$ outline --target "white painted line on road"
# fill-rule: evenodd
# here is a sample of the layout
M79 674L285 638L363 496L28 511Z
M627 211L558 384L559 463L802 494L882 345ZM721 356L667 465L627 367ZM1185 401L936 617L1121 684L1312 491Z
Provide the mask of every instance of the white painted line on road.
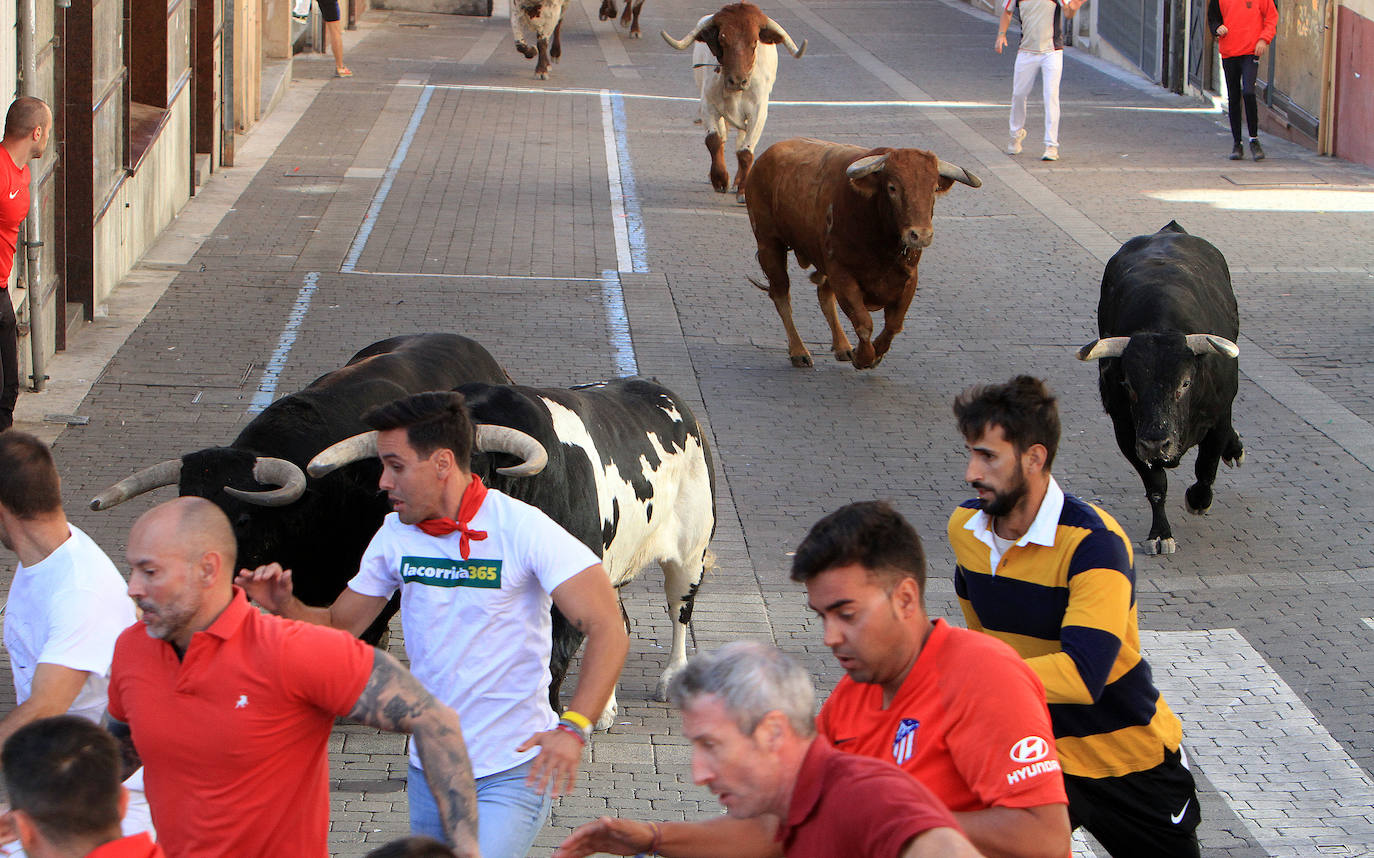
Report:
M638 375L639 371L630 331L619 272L607 270L602 273L602 297L611 344L618 374L622 376Z
M607 90L601 90L600 95L602 113L604 146L617 258L617 270L621 272L643 272L648 270L644 258L644 241L642 221L639 214L632 170L625 161L629 156L625 138L623 104L617 104L616 95Z
M1178 632L1141 632L1142 645L1154 670L1155 682L1168 703L1184 722L1184 740L1188 754L1230 806L1231 811L1248 824L1250 837L1272 858L1294 858L1317 855L1364 855L1364 845L1374 843L1374 784L1285 681L1235 628Z
M1361 622L1365 625L1372 630L1374 630L1374 618L1366 617L1365 618L1361 618Z
M460 274L393 271L377 271L354 269L343 273L370 276L385 276L454 279L571 282L580 282L599 283L603 282L604 277L587 277L544 275L490 274Z
M369 237L375 226L383 205L394 183L395 178L407 155L421 121L425 114L433 94L434 86L426 86L423 90L395 153L388 167L340 270L346 274L354 270Z
M253 415L260 413L273 401L280 373L285 367L287 359L297 338L300 325L309 309L310 304L318 285L319 272L308 272L284 327L272 356L264 370L256 392L246 413Z

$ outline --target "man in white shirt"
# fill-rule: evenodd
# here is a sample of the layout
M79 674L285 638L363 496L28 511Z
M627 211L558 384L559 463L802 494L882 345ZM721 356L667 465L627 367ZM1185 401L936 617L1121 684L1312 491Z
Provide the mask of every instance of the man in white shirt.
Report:
M257 603L282 616L362 633L399 588L402 622L411 671L437 698L460 712L477 786L480 852L485 858L524 857L547 817L552 796L571 788L591 728L612 694L629 645L614 590L596 555L537 508L485 487L469 470L474 430L461 393L436 392L413 395L368 411L362 420L375 430L383 471L379 484L394 505L362 558L358 574L329 608L308 607L293 596L290 571L273 564L241 572L237 581ZM587 637L577 690L561 719L548 705L552 605ZM408 787L412 833L443 838L434 805L413 752Z
M115 641L121 632L136 621L133 603L128 599L123 578L105 554L85 533L67 521L62 506L58 473L51 452L41 439L11 428L0 433L0 543L17 555L18 563L5 606L4 645L9 655L18 705L0 720L0 745L23 726L41 718L68 713L99 723L106 712L108 680ZM151 820L142 789L141 769L126 782L132 793L124 828L126 835L151 830Z
M1021 23L1021 37L1014 70L1008 154L1020 154L1026 133L1025 127L1028 98L1037 74L1042 75L1042 89L1045 106L1045 149L1041 160L1056 161L1059 157L1059 88L1063 64L1063 30L1060 8L1070 19L1087 0L1005 0L994 48L999 55L1007 42L1007 32L1014 12L1019 12Z

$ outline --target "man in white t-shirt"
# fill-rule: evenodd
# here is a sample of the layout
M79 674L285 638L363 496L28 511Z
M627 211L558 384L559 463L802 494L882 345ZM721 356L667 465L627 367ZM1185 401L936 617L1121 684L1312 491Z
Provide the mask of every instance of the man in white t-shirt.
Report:
M11 428L0 433L0 543L17 555L18 563L5 606L4 645L9 656L18 705L0 720L0 745L19 728L38 719L68 713L100 723L106 711L108 680L115 641L121 632L136 621L133 603L128 599L123 578L105 554L83 531L68 522L62 508L59 478L51 452L41 439ZM131 790L130 808L123 824L126 835L152 829L139 769L126 784ZM0 845L0 855L12 854Z
M1063 30L1061 18L1061 7L1065 17L1072 18L1086 0L1005 0L994 48L999 55L1007 42L1007 32L1014 12L1019 12L1021 23L1021 36L1014 69L1012 101L1010 115L1010 139L1007 154L1020 154L1026 133L1025 127L1028 97L1038 73L1042 78L1042 91L1045 104L1045 149L1041 160L1056 161L1059 157L1059 89L1063 64Z
M615 593L597 556L537 508L486 487L469 470L474 431L461 393L420 393L368 411L362 420L375 430L383 471L379 484L394 505L363 556L357 576L329 608L307 607L292 595L291 573L274 564L240 572L237 581L257 603L280 615L361 633L371 624L399 588L402 622L411 670L431 692L460 713L477 787L480 850L484 858L524 857L547 818L552 796L570 789L590 731L612 693L629 646ZM587 638L579 680L570 708L559 718L548 704L552 604ZM408 788L412 833L444 838L434 802L412 750Z

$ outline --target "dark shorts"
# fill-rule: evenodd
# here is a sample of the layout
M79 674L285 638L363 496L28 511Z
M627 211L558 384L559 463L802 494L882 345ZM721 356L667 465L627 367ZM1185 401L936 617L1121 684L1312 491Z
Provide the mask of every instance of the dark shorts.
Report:
M341 13L338 0L316 0L321 12L323 19L327 22L338 22L341 18Z
M1095 779L1065 775L1071 825L1075 828L1084 827L1116 858L1196 858L1201 854L1195 831L1201 818L1194 780L1180 751L1166 751L1164 762L1153 769L1117 777Z

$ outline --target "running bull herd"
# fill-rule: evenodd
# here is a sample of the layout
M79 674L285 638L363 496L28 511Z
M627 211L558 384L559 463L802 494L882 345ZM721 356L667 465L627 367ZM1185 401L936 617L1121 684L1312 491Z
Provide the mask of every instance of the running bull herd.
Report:
M308 604L327 605L340 593L390 507L377 487L380 470L373 436L359 418L366 409L407 394L435 390L464 392L478 428L471 467L489 485L540 508L600 556L617 588L655 561L663 571L666 606L673 627L668 663L655 695L663 700L669 677L685 663L687 625L706 568L715 524L713 464L707 436L682 397L651 380L627 378L556 390L518 385L480 344L452 333L397 336L368 346L342 366L265 408L228 446L199 450L144 469L100 493L90 507L103 510L163 485L210 500L225 510L236 532L241 560L248 567L274 560L295 571L296 594ZM789 359L795 368L814 364L792 321L786 255L790 251L816 287L835 359L865 370L878 366L899 332L916 289L918 263L933 240L933 201L957 183L976 189L983 183L974 173L920 149L858 147L808 139L785 139L754 158L778 69L778 43L799 60L807 49L755 5L737 2L701 19L682 40L661 34L678 51L692 46L714 191L732 190L723 154L728 128L738 132L735 196L746 206L766 284L749 279L768 294L786 330ZM1172 222L1155 233L1130 239L1109 261L1102 277L1096 339L1079 349L1078 359L1098 362L1101 397L1123 454L1141 476L1153 518L1143 549L1150 554L1173 553L1177 546L1165 509L1167 475L1196 446L1196 482L1184 493L1188 511L1201 515L1211 506L1218 462L1240 466L1245 451L1230 418L1238 383L1238 312L1227 263L1216 247ZM564 0L510 0L516 48L532 59L541 80L559 55ZM559 687L581 637L554 609L551 704L559 712ZM626 0L620 22L636 38L644 0ZM380 641L395 602L363 636ZM840 325L837 308L844 311L859 342L854 346ZM602 21L617 15L616 0L602 0ZM873 337L873 310L883 310L884 330ZM616 713L613 697L599 726L607 727Z

